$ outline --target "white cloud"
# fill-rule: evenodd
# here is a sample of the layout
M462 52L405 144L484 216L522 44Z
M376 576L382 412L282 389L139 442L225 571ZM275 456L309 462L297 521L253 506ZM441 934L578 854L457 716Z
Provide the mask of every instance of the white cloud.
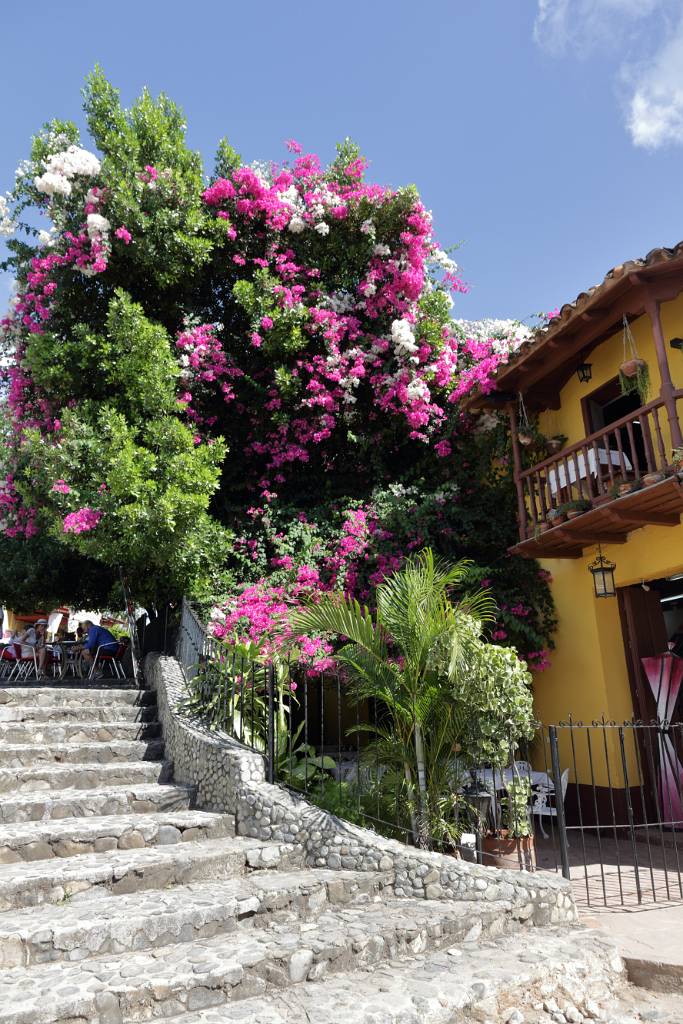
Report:
M543 48L552 53L571 51L581 56L585 56L599 49L612 49L621 44L633 29L633 23L644 21L658 9L667 5L668 0L538 0L538 11L534 26L534 40Z
M627 64L622 68L621 79L628 97L627 127L636 146L652 149L656 149L668 144L683 144L683 17L669 39L649 63L633 71Z
M533 33L535 42L543 49L556 56L567 54L584 58L600 52L602 56L620 54L621 65L616 77L617 92L625 114L625 124L635 146L656 149L668 144L683 144L683 19L680 0L539 0Z

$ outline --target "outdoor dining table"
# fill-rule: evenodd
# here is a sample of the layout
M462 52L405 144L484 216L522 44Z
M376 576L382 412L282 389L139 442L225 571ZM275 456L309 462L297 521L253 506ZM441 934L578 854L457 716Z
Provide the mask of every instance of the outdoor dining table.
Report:
M505 790L510 782L516 777L530 782L532 789L543 789L549 792L554 792L554 782L548 773L543 771L521 769L516 772L510 767L503 769L479 769L470 771L470 776L485 789L490 792L497 792Z
M80 665L80 650L76 649L78 641L61 640L47 645L47 649L53 653L57 658L59 666L59 678L64 679L69 673L77 678L81 676Z

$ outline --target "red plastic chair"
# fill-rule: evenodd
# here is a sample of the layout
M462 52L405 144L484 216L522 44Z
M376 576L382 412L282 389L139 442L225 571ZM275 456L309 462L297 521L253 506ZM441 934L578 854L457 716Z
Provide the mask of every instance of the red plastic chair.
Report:
M16 656L14 666L10 673L8 681L15 680L29 680L32 670L35 678L38 679L39 675L37 656L35 648L31 648L31 654L25 656L21 654L21 644L13 644Z
M103 646L98 647L87 677L92 678L98 664L109 668L115 678L125 679L125 671L122 665L122 660L127 648L125 643L119 642L115 651L111 652L103 651Z

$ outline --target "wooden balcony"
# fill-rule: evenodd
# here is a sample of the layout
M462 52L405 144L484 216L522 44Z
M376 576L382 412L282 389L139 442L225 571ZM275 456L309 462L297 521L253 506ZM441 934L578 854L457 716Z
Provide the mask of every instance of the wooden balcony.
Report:
M672 415L679 424L679 412L683 402L683 391L676 391L669 406L659 398L533 467L519 472L516 477L520 525L520 541L511 551L528 557L579 558L586 547L601 543L624 543L629 533L650 524L673 526L678 524L683 513L683 479L671 467Z

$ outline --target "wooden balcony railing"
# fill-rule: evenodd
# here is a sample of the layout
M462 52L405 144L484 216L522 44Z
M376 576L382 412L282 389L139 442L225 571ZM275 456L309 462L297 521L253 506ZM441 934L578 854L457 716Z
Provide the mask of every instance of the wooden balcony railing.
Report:
M575 518L578 513L608 505L626 493L653 486L671 473L671 410L660 397L634 412L538 464L519 473L517 480L521 542L535 540L561 522L563 514L570 513L570 518ZM680 424L679 404L683 399L683 390L673 392L676 416ZM597 523L596 516L588 516L592 523Z

